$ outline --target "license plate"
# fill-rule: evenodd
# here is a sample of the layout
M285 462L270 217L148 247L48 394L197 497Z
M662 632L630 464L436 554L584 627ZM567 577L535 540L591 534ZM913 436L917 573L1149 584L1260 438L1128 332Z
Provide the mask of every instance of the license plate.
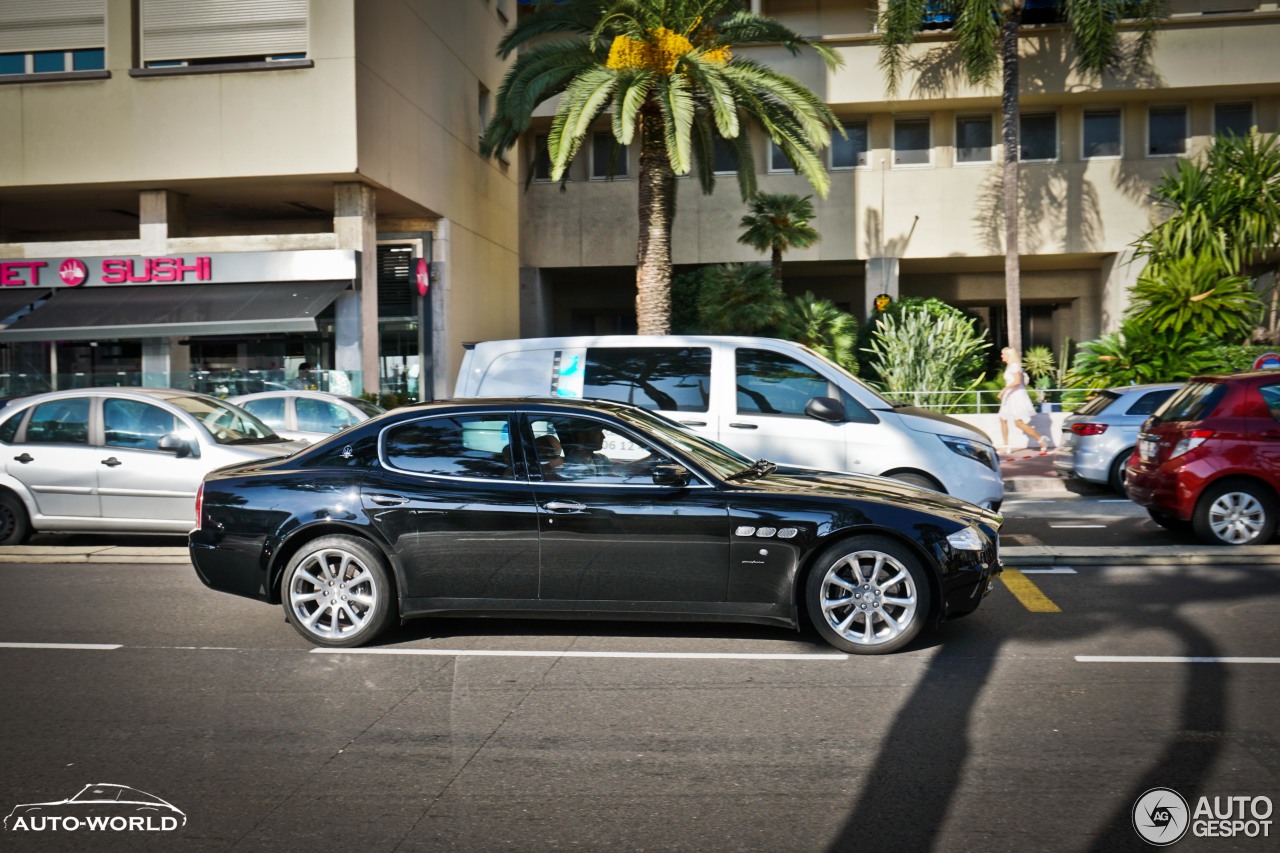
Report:
M1152 438L1142 438L1139 443L1139 457L1144 461L1150 461L1156 457L1157 444L1157 440Z

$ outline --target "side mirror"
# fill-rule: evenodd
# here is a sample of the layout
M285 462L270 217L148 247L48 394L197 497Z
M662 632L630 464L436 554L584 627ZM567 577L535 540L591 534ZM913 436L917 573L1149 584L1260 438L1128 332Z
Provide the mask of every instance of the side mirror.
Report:
M807 416L826 422L835 423L841 423L848 419L843 405L838 399L829 397L814 397L806 405L804 411Z
M657 464L653 469L652 480L655 485L684 487L689 484L691 477L690 472L683 466L672 463Z
M191 442L176 433L168 433L160 438L157 445L158 449L162 451L171 452L175 453L177 459L192 455L192 447Z

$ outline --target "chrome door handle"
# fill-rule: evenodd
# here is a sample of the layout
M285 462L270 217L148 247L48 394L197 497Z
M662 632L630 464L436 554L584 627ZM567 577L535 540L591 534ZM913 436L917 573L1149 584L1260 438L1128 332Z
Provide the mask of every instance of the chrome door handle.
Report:
M370 501L381 506L398 506L407 503L408 499L401 496L388 494L375 494L369 496Z
M106 459L101 460L101 464L105 465L109 467L114 467L118 466L123 463L115 457L113 456Z
M730 423L729 426L733 428L746 429L757 429L759 425L748 423Z
M35 459L27 452L24 452L20 455L13 458L17 461L23 464L27 464Z
M584 505L573 501L551 501L544 504L543 508L552 512L579 512L585 509Z
M691 420L685 420L679 422L684 425L691 426L703 427L707 426L707 421Z

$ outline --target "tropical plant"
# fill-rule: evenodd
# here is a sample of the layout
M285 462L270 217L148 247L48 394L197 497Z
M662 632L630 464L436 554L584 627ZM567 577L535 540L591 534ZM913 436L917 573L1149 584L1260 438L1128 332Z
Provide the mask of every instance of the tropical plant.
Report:
M955 391L971 391L982 381L985 375L966 377L961 374L961 365L975 358L981 360L990 343L976 331L971 321L962 314L935 314L921 306L898 314L886 314L881 317L868 348L880 379L877 384L888 394L910 392L913 403L946 411L955 410L967 401Z
M1021 363L1024 370L1035 380L1056 378L1056 360L1050 348L1043 346L1034 346L1029 348L1023 353Z
M1221 355L1217 343L1207 338L1161 332L1130 318L1124 322L1118 332L1106 334L1095 340L1081 344L1071 369L1065 379L1066 386L1093 389L1156 382L1180 381L1194 375L1219 371L1221 364Z
M1019 56L1018 41L1026 0L886 0L876 20L881 44L880 64L886 76L891 96L896 93L908 61L908 50L929 19L944 15L952 19L954 42L940 50L928 51L919 62L945 67L957 61L971 84L991 82L999 69L1002 79L1003 194L1008 345L1021 350L1021 307L1018 192ZM1060 0L1059 9L1074 46L1074 65L1082 73L1096 76L1127 63L1142 64L1149 56L1156 27L1166 0ZM1137 34L1130 49L1121 35L1121 19L1131 19Z
M1185 255L1148 265L1130 291L1129 315L1136 321L1158 332L1168 332L1176 336L1206 337L1237 345L1248 340L1260 317L1263 307L1248 278L1228 273L1221 259L1207 252Z
M706 194L713 190L715 139L725 140L738 164L738 184L744 200L755 194L756 184L749 125L760 126L820 195L826 195L830 180L820 154L838 121L824 101L799 82L739 53L748 45L780 45L795 54L811 46L832 69L842 61L834 51L797 34L771 18L749 12L742 0L566 0L537 3L533 13L521 16L498 44L500 58L521 50L500 87L494 114L481 139L480 150L485 157L512 148L529 129L534 109L549 99L559 97L547 142L552 178L559 181L598 117L608 110L615 139L624 147L639 137L637 285L637 323L640 334L664 334L670 329L671 236L676 207L676 176L695 171Z
M877 313L859 328L857 346L860 368L860 375L872 382L881 381L877 360L871 355L870 347L874 334L885 319L893 318L899 321L906 315L921 310L936 318L953 317L968 323L979 337L987 337L979 319L937 298L908 296L894 301L882 312ZM984 372L986 365L986 353L976 351L964 359L957 367L957 375L966 383Z
M778 325L778 335L783 338L801 343L854 373L859 369L856 348L858 325L854 316L840 309L830 300L816 297L812 292L807 292L802 296L793 298L787 302Z
M742 218L740 226L747 230L739 237L738 242L762 252L770 251L773 274L778 286L782 285L782 262L784 252L791 248L808 248L821 239L819 232L810 223L815 214L810 198L789 194L758 193L749 201L749 213Z
M704 270L697 297L698 323L701 331L710 334L753 335L776 324L784 313L784 296L774 281L770 268L762 263L717 265Z

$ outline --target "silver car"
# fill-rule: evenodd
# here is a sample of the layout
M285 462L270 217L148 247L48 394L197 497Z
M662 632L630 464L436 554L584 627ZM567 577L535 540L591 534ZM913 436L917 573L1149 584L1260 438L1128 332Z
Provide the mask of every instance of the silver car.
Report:
M1064 420L1062 433L1063 441L1053 454L1053 466L1061 474L1108 486L1120 494L1124 494L1125 465L1135 448L1140 427L1173 392L1182 387L1182 382L1121 387L1100 391Z
M269 426L279 434L288 438L314 442L386 411L379 406L359 398L318 391L302 390L275 390L231 397L228 401L245 409Z
M0 544L21 544L32 532L73 531L187 533L194 525L196 492L206 473L232 463L280 457L302 448L302 443L287 441L249 413L216 397L170 389L90 388L45 393L15 400L0 410L0 451L4 451L0 487Z

